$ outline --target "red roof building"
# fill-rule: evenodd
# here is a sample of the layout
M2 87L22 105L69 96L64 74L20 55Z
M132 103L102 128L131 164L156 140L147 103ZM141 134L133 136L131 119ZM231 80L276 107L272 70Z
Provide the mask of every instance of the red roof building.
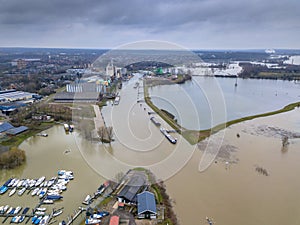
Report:
M112 216L110 220L110 221L109 225L119 225L119 216Z

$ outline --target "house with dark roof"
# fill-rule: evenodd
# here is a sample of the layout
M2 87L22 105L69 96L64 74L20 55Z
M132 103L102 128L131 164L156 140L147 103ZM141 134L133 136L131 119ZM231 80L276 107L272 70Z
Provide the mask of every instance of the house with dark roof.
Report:
M117 196L119 202L123 202L129 204L136 204L137 202L137 194L141 192L145 189L146 183L147 178L146 178L145 174L137 171L133 171L133 169L125 178L126 181L121 190Z
M148 191L145 191L137 195L137 200L138 218L141 219L155 219L157 215L157 212L155 198L154 194Z

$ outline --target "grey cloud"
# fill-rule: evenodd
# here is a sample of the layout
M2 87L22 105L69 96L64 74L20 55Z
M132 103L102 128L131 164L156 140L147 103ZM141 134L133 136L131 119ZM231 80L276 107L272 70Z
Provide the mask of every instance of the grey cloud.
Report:
M50 0L0 0L0 28L2 32L10 32L10 34L26 34L30 39L29 31L42 36L49 32L53 34L57 33L62 34L64 29L68 30L77 29L77 25L81 25L81 32L85 30L94 34L99 34L94 30L107 30L112 35L122 34L119 42L122 42L121 38L131 40L136 39L131 37L127 33L131 31L139 38L143 37L158 38L167 38L168 34L172 34L174 40L181 40L184 35L189 33L192 35L220 35L221 31L230 33L230 37L238 36L239 33L257 32L261 35L266 35L266 31L273 35L282 37L279 30L284 30L287 34L294 35L299 35L299 27L300 15L298 11L300 4L299 0L289 0L285 1L273 0L189 0L182 1L176 0L154 0L150 1L136 0ZM110 39L115 41L116 37L112 38L106 33L101 32L102 38L106 42ZM196 43L198 37L190 38Z

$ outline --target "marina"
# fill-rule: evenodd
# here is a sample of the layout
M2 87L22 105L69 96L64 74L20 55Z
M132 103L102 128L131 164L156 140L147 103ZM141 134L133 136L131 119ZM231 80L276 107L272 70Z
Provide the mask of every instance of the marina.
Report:
M22 223L27 218L29 219L24 223L28 223L31 218L33 224L39 224L44 225L49 224L53 217L56 217L63 213L63 208L57 210L53 207L50 214L46 207L41 206L49 203L53 204L59 201L63 198L59 193L66 190L65 185L67 185L70 180L74 179L73 172L64 170L59 170L56 177L52 177L51 179L47 180L45 176L35 179L28 179L9 178L1 187L4 195L10 189L9 195L8 193L9 198L14 198L13 195L16 191L20 198L27 190L27 194L33 197L36 196L39 198L37 205L30 210L30 207L24 207L24 210L22 211L23 207L19 206L15 207L7 205L0 206L0 217L4 217L3 223L10 219L10 223Z

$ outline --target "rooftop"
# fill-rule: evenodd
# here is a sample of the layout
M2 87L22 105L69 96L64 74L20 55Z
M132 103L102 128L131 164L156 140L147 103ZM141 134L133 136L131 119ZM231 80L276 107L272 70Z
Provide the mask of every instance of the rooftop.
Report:
M119 225L119 216L118 216L115 215L111 217L109 225Z
M54 98L54 101L60 102L77 101L97 101L99 97L99 93L95 92L77 92L79 93L71 92L59 92L61 93L57 93Z
M5 123L0 124L0 133L4 132L10 129L14 128L14 126L7 122L3 122Z
M11 135L16 135L21 133L29 129L27 128L29 127L23 126L19 126L21 127L16 127L8 130L7 129L6 134Z
M128 181L124 186L120 192L118 196L119 197L121 197L131 202L135 202L137 201L136 197L139 191L146 185L146 181L147 179L144 173L138 172L139 171L135 171L131 170L129 174L127 174L126 178Z
M146 212L150 212L154 214L158 213L157 212L156 209L156 205L155 198L154 194L148 191L145 191L137 195L137 199L138 205L137 204L138 210L138 215L139 215Z

